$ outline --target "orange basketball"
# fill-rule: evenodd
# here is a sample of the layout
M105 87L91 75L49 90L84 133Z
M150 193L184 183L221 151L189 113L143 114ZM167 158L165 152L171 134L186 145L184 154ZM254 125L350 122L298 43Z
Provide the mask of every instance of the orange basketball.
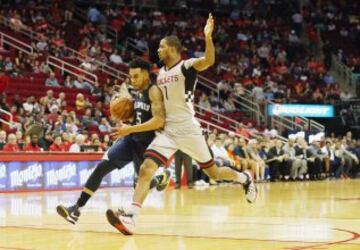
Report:
M124 121L128 120L133 117L134 109L134 105L133 100L130 99L125 97L117 97L119 98L114 98L110 103L110 113L113 119L116 120L120 120Z

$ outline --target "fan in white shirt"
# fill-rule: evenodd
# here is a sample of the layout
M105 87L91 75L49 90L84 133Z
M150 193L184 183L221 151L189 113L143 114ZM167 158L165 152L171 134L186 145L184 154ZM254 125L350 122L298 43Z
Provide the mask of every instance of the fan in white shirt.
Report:
M72 144L69 150L69 152L73 152L76 153L81 152L81 146L83 145L85 138L82 134L80 134L76 136L76 139L74 144Z

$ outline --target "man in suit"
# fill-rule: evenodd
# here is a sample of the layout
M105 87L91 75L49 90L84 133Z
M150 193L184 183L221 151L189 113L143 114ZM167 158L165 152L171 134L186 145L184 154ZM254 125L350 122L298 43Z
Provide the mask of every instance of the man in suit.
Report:
M282 174L286 172L284 168L286 168L287 162L287 158L282 148L282 143L280 140L276 139L275 141L275 145L271 148L270 149L268 153L268 158L267 162L269 166L270 170L270 181L274 182L278 180L280 176L280 169Z

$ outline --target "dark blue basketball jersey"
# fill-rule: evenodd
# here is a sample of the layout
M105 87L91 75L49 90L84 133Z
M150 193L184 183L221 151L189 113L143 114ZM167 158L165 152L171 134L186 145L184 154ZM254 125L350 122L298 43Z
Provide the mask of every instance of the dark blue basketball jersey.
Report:
M111 161L114 164L119 168L121 168L128 163L132 161L134 162L134 166L137 173L144 159L143 156L146 149L155 137L155 131L149 131L147 132L143 132L131 134L114 142L114 143L104 155L103 159ZM150 84L147 89L142 92L136 91L133 89L129 89L129 92L132 96L134 100L134 118L133 125L138 124L144 123L152 118L151 105L149 94L149 90L153 84Z
M151 103L149 96L149 91L153 84L150 84L143 92L137 91L132 92L132 93L134 100L134 118L133 125L141 124L146 122L152 118ZM141 142L150 144L152 140L153 140L155 136L155 132L153 131L146 131L148 132L143 132L132 134L133 139L136 141L141 141Z

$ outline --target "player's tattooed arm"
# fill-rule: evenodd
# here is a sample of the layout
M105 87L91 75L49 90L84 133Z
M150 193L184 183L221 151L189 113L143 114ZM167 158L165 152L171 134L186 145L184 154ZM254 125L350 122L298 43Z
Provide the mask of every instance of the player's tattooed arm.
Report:
M149 95L151 103L151 109L153 117L157 119L159 123L164 125L165 121L165 108L163 100L163 98L161 90L157 86L153 86L149 91Z
M205 28L204 27L205 41L205 53L203 57L195 59L195 63L194 61L193 66L197 71L204 71L215 63L215 50L212 35L214 28L214 20L211 13L210 12Z

